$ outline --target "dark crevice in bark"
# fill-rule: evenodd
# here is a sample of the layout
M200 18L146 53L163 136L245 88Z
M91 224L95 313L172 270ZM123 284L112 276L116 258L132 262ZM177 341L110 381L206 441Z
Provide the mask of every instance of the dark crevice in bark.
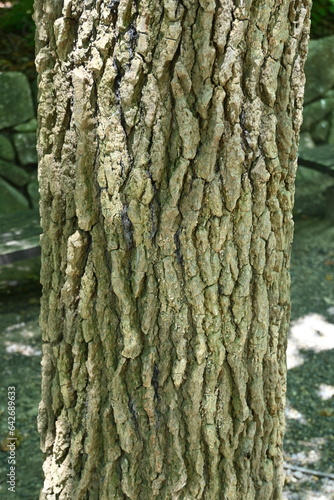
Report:
M174 235L175 250L177 261L178 263L182 265L183 263L183 257L181 253L181 248L180 237L181 229L178 229Z
M130 250L132 249L134 245L133 238L133 225L131 221L128 216L128 206L124 205L123 211L121 213L121 218L123 226L125 240L127 244L128 249Z

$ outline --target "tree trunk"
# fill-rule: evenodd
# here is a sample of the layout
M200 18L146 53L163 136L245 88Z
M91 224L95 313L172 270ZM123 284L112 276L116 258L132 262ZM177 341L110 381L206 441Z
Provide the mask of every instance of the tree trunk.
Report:
M282 448L286 375L285 354L289 312L289 262L293 230L292 213L298 136L301 119L310 0L246 0L145 0L133 2L129 0L35 0L39 81L39 169L42 227L42 282L43 380L38 422L45 454L43 499L269 500L282 498Z

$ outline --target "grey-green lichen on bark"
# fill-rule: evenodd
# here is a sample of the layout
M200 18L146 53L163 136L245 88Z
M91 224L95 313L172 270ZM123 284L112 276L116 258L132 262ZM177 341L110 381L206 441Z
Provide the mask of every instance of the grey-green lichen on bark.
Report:
M140 2L89 0L35 0L37 35L36 65L39 72L39 169L42 227L42 268L43 392L39 415L39 425L45 457L43 499L121 499L125 498L263 500L281 498L286 333L289 317L289 259L293 228L292 209L298 135L300 126L310 7L308 0L278 1L144 0Z

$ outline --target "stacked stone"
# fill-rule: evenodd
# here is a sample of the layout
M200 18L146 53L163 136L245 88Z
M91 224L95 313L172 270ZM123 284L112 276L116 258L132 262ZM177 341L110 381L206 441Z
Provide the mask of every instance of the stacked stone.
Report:
M37 157L36 150L36 111L33 100L32 91L25 75L19 72L2 72L0 78L0 215L6 215L38 207ZM315 160L325 163L321 157L322 152L328 158L328 146L324 146L311 152L310 148L323 145L334 145L334 36L310 41L308 59L306 65L306 82L303 123L300 139L300 148L304 155L315 155ZM323 198L323 194L327 187L333 185L333 180L317 172L300 169L297 176L297 205L305 190L308 198L310 188L316 190L316 195ZM315 200L312 206L311 212L319 213ZM323 201L319 199L319 206L323 206Z
M302 130L300 141L301 149L308 148L324 144L330 144L334 145L334 36L309 41L309 51L305 69L306 75L306 82Z
M37 126L36 113L31 90L27 77L19 72L1 72L0 77L0 86L1 90L0 97L0 215L8 215L25 210L38 207L37 159L36 146L36 132Z

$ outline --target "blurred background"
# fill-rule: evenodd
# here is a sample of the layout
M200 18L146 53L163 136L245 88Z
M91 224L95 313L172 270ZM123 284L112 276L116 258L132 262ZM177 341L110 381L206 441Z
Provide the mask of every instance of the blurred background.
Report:
M307 79L304 107L304 119L300 137L299 166L296 183L295 232L291 266L292 288L292 313L288 352L288 380L285 447L286 482L284 493L284 500L334 499L334 211L334 0L313 0L311 37L306 72ZM0 354L1 370L0 401L0 498L7 498L7 386L16 386L17 481L15 499L37 500L42 483L42 456L39 450L39 438L36 428L36 419L40 393L41 337L38 322L40 289L39 280L40 263L36 137L37 78L34 65L34 45L33 0L0 1L0 282Z

